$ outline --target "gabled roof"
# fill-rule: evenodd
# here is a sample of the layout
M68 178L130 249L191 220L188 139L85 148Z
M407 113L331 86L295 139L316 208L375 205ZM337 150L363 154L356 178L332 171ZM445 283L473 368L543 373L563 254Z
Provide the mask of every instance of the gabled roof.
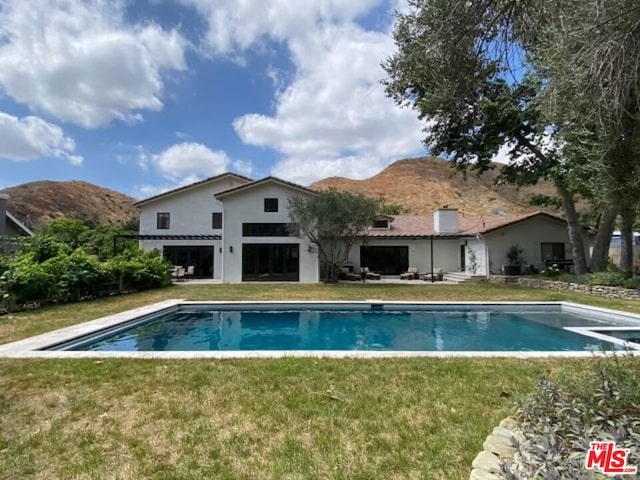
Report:
M541 216L556 221L566 224L566 220L558 216L550 214L540 211L536 211L531 213L509 218L503 217L506 220L504 222L493 225L486 225L479 233L485 234L505 227L513 225L532 218Z
M522 215L512 216L486 215L458 215L459 230L455 233L445 233L435 231L432 215L393 215L395 220L391 225L391 229L370 229L369 233L370 237L394 237L423 238L438 237L447 238L470 237L495 231L508 226L514 225L529 219L540 216L564 223L564 219L540 211Z
M187 185L138 201L134 205L138 207L175 194L197 187L220 180L226 177L232 177L249 183L255 181L248 177L231 172L226 172L219 175L215 176Z
M27 236L33 237L34 233L14 216L10 212L6 211L5 213L6 215L6 219L13 224L16 229L20 230Z
M304 193L317 194L317 192L301 185L272 176L269 176L262 179L241 185L218 193L214 195L217 198L224 197L230 195L268 183L273 183L298 190Z

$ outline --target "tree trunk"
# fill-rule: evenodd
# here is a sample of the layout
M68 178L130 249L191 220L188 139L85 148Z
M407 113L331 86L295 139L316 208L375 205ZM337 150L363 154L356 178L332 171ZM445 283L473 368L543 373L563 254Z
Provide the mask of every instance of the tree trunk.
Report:
M555 180L555 184L558 192L561 196L565 214L567 219L568 233L572 248L572 256L576 275L583 275L588 273L584 244L582 234L582 230L579 223L573 195L560 180Z
M605 270L607 266L609 257L609 248L612 236L615 226L615 221L617 216L618 210L617 206L613 204L607 204L603 210L598 227L594 242L594 246L589 265L589 270L593 272Z
M621 243L620 270L625 273L629 274L633 274L633 226L636 216L636 206L630 202L622 205L620 213L621 217Z

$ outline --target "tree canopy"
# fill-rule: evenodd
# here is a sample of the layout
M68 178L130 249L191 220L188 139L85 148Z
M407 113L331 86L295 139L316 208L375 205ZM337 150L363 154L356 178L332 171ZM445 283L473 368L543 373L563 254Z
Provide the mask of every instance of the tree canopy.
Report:
M333 283L337 281L342 268L347 261L349 253L356 241L365 239L376 215L380 205L379 201L360 194L329 189L310 195L297 195L289 198L289 213L292 229L298 236L305 237L316 246L328 282Z
M398 15L394 36L398 49L383 65L387 72L386 91L398 104L412 107L425 122L425 143L434 153L443 154L459 169L481 172L494 166L491 161L499 151L507 149L510 162L502 171L499 180L519 185L536 183L541 177L555 183L567 218L577 274L587 272L587 262L575 201L577 195L589 201L600 217L598 243L590 268L598 268L603 262L617 213L622 213L622 224L634 218L640 194L636 195L640 162L638 144L640 91L640 6L627 0L565 0L561 1L481 0L470 2L453 2L446 0L409 0L408 11ZM624 268L631 268L627 257Z

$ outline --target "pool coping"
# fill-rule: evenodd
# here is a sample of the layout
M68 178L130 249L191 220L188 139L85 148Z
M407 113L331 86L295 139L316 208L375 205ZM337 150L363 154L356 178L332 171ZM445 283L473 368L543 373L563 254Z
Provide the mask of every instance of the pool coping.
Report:
M461 357L493 358L498 357L521 358L580 358L613 355L612 351L393 351L337 350L281 350L231 351L167 351L163 352L143 351L132 352L120 351L84 351L40 350L130 322L138 318L175 309L182 305L232 305L236 306L251 305L303 305L307 306L338 305L369 305L376 304L406 306L450 306L454 305L467 306L557 306L566 311L590 311L597 314L609 314L624 317L628 320L638 323L638 327L563 327L568 330L621 345L629 345L625 341L597 333L584 331L591 329L606 330L617 329L640 330L640 315L622 311L563 301L533 302L495 301L388 301L377 299L358 301L190 301L182 299L170 299L52 331L0 346L0 358L51 358L62 359L85 358L102 359L111 358L164 359L227 359L300 357L323 358L395 358L428 357L440 358ZM640 350L628 350L617 354L640 356Z

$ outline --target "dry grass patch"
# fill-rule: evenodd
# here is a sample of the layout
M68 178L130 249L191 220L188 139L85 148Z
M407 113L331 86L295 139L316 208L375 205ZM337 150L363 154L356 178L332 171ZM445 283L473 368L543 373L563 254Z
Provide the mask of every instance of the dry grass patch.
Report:
M0 361L0 452L0 478L154 478L291 479L464 478L486 435L502 418L512 412L512 400L530 391L541 373L551 368L569 372L582 370L585 362L564 360L524 361L501 359L434 359L378 360L284 359L231 361L177 361L160 365L154 361L111 360L45 361Z

